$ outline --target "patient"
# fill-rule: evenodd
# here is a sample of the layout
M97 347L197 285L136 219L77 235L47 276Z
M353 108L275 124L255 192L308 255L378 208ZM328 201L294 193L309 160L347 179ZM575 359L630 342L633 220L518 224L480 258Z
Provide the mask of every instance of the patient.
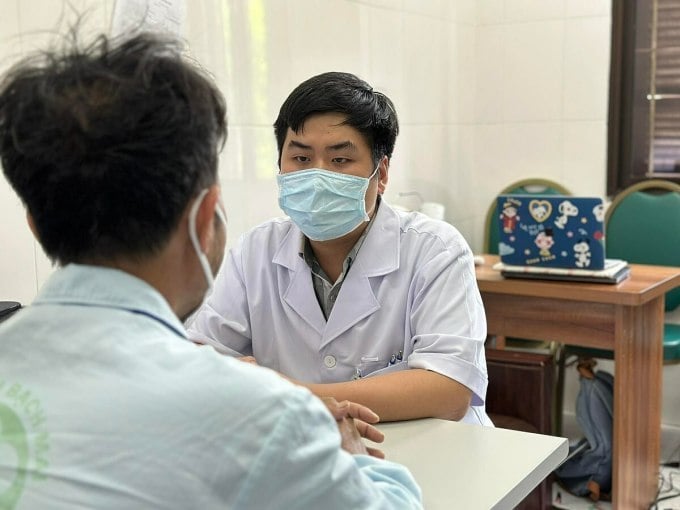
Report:
M307 390L291 384L272 371L229 358L188 341L181 321L200 305L223 258L227 227L217 177L218 154L226 137L225 103L221 94L202 71L182 57L182 48L174 41L143 34L115 42L102 37L85 49L70 43L64 52L41 54L14 67L0 84L0 155L4 174L26 207L28 224L49 257L59 266L31 305L0 325L0 508L18 509L127 508L349 509L362 508L420 508L420 490L405 467L379 459L380 452L366 448L361 436L380 442L383 436L371 424L379 419L368 408L328 399L325 405Z

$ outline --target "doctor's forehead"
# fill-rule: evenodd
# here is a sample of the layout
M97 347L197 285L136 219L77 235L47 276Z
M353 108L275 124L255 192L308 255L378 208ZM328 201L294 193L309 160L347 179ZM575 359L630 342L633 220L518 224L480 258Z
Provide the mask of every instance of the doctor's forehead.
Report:
M353 149L369 149L369 145L365 135L352 126L345 123L348 116L338 113L325 113L310 116L295 130L289 127L287 131L284 147L300 147L301 145L320 144L326 147ZM341 147L344 143L345 147Z

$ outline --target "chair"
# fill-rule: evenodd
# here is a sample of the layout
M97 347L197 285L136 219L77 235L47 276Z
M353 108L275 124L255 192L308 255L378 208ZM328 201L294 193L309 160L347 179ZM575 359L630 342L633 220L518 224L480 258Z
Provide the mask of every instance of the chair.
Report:
M662 180L649 180L634 185L622 191L614 198L605 216L606 252L608 258L624 259L632 263L673 266L680 266L680 185ZM566 346L558 360L558 372L557 391L559 406L563 398L564 372L568 357L613 359L612 351L579 347ZM665 323L664 328L664 363L680 362L680 324ZM665 308L666 312L678 309L680 305L680 287L665 294ZM558 416L557 432L561 427L561 416Z
M559 184L550 180L538 178L529 178L512 183L498 193L501 194L511 193L518 194L538 194L561 195L571 195L571 192ZM499 214L495 198L490 205L485 218L484 253L493 254L498 254L498 244L500 236L497 219Z
M555 364L552 355L539 353L497 349L486 347L486 357L489 382L486 399L486 410L496 427L535 433L552 434L552 413ZM547 509L551 508L551 497L552 477L545 480L524 499L516 509L524 510Z

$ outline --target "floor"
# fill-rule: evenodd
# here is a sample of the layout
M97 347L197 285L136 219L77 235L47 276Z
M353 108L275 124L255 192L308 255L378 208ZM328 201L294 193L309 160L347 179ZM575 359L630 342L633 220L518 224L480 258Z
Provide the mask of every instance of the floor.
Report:
M652 505L649 510L680 510L680 468L674 467L661 467L658 501L656 507ZM564 491L556 482L553 486L553 505L555 509L576 510L611 510L612 506L607 502L599 502L595 503L586 498L578 498Z

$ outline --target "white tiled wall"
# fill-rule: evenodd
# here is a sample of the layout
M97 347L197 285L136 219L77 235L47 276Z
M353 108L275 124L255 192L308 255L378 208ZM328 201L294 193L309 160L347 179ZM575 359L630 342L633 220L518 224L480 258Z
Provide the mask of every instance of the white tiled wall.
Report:
M301 81L322 71L341 70L356 73L393 98L400 116L402 129L393 158L387 199L396 202L401 191L419 191L425 200L444 202L447 219L460 229L477 252L483 245L483 218L494 195L507 184L526 177L540 176L557 180L576 193L604 195L611 8L610 0L191 0L185 36L195 56L212 72L228 100L230 136L221 161L221 180L229 217L229 244L250 227L280 212L276 204L276 151L271 125L284 98ZM4 180L0 179L0 299L16 299L28 304L50 271L50 265L27 231L22 208ZM73 16L71 7L59 0L0 0L0 71L23 52L42 46ZM67 4L86 12L85 32L108 31L114 0L72 0ZM677 402L677 395L665 393L664 421L680 427L679 409L673 414L669 399ZM666 370L666 388L680 388L680 379ZM573 399L573 382L567 400Z
M538 176L558 181L575 193L604 196L606 180L606 141L611 15L610 2L606 0L579 2L568 0L487 0L478 2L476 34L476 58L473 66L476 82L473 161L475 177L467 184L478 189L477 198L488 204L499 189L519 179ZM484 217L475 209L471 241L474 248L482 247ZM483 179L480 174L489 175L490 179Z
M185 34L192 52L215 77L228 100L230 136L221 163L221 176L229 217L229 243L233 243L241 232L279 212L275 198L276 151L271 126L282 101L294 86L312 75L332 69L356 73L393 98L399 112L402 129L392 163L387 199L407 205L415 203L398 197L399 192L418 191L425 200L444 202L447 219L458 226L476 251L482 249L484 212L498 190L514 180L539 175L561 181L577 193L604 194L610 11L608 1L524 0L204 0L190 2ZM0 0L0 69L23 52L43 45L73 19L73 9L63 2L43 0ZM21 211L4 182L0 184L4 216L2 236L11 246L3 246L0 259L10 275L0 279L0 294L28 302L51 269L40 251L28 270L26 261L34 258ZM79 0L69 4L86 15L86 32L109 29L113 1Z

